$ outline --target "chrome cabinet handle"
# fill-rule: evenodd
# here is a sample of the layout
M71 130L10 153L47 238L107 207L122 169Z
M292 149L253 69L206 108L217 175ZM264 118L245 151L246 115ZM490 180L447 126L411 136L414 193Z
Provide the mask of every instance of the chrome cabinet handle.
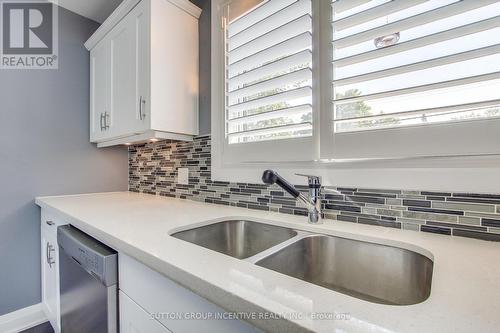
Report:
M109 127L110 126L106 123L108 122L107 120L109 116L108 112L106 111L102 113L101 112L101 117L100 121L101 127L101 131L104 131L108 129Z
M49 254L49 242L46 242L46 260L47 264L49 264L50 267Z
M142 108L141 106L142 114L143 114L142 117L144 120L146 117L146 112L144 108L144 107L146 103L146 99L143 98L142 103Z
M53 226L54 224L54 222L49 220L45 222L47 223L46 224L50 226Z
M109 119L109 115L107 111L103 112L105 113L101 113L100 119L100 123L101 131L110 129L109 128L108 119Z
M110 115L108 112L105 112L104 121L104 126L105 124L104 129L107 130L108 130L110 126L109 127L109 122L108 122Z
M144 99L142 95L141 94L139 101L139 114L140 120L144 120L146 118L146 114L145 114L143 106L146 104L146 100Z
M142 96L140 96L139 101L139 116L140 120L143 120L142 111Z
M54 261L51 255L51 252L55 251L53 246L48 242L47 243L47 262L50 268L52 268L52 265L55 264L55 259Z

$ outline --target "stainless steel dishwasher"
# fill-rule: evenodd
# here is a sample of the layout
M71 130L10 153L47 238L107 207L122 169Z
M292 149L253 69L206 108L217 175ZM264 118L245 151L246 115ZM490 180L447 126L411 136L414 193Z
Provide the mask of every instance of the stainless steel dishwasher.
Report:
M57 235L60 257L60 295L61 317L61 331L65 333L94 333L117 332L118 320L117 316L118 300L117 295L118 269L117 252L70 225L58 227Z

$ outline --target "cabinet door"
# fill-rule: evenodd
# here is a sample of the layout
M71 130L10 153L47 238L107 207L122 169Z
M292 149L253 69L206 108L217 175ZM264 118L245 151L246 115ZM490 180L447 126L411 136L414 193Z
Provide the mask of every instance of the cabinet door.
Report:
M135 97L138 102L136 115L133 129L135 133L139 133L149 129L150 119L150 99L149 86L150 61L149 24L150 20L149 16L148 3L147 1L141 1L129 15L131 22L129 23L133 28L137 37L136 40L136 47L137 61L136 65L137 71L136 94Z
M41 251L42 257L41 256L42 291L42 303L46 316L47 314L48 319L57 332L59 327L58 318L58 299L59 295L58 284L58 272L57 267L58 263L57 252L57 240L51 230L42 227L41 238Z
M148 104L145 86L147 61L146 57L147 51L146 38L144 37L147 33L146 26L145 2L141 2L110 32L111 54L111 120L112 132L114 137L120 137L142 132L146 126L146 108Z
M110 123L112 127L113 137L120 137L129 134L129 129L136 109L135 92L135 88L137 79L136 75L137 71L135 66L136 62L135 42L136 38L134 31L126 24L126 20L122 20L110 33L111 71L111 93L110 97L111 109L111 116Z
M107 137L109 137L110 130L109 123L111 116L111 111L109 103L110 83L110 47L108 39L103 39L90 53L90 92L91 96L90 105L90 136L92 142L101 141Z
M146 312L125 294L120 291L119 295L120 315L119 313L120 323L120 333L171 333L168 329L155 320L152 320L151 316Z
M199 296L132 258L120 253L118 269L119 269L120 289L142 308L149 313L189 314L194 313L216 316L222 314L225 310ZM189 333L193 332L214 333L254 333L259 331L247 323L236 319L226 320L221 319L215 320L191 320L187 318L178 318L172 319L169 315L156 318L163 326L176 333Z

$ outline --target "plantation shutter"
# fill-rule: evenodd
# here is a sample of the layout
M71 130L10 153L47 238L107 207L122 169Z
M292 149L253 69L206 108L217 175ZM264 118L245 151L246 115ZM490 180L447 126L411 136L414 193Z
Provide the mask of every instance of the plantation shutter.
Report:
M229 147L252 143L312 137L312 29L311 0L270 0L259 2L242 13L233 11L242 10L237 1L227 6L225 35L226 59L226 105L225 110L226 140Z
M498 153L500 145L499 129L500 105L500 0L371 0L338 0L332 2L333 52L332 60L333 80L332 149L334 158L369 158L431 156Z

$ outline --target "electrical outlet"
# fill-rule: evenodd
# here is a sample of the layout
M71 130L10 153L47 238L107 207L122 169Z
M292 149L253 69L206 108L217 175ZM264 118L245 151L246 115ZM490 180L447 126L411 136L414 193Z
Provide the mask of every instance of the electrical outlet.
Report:
M178 168L178 177L177 182L178 184L187 185L189 184L189 169L187 168Z

